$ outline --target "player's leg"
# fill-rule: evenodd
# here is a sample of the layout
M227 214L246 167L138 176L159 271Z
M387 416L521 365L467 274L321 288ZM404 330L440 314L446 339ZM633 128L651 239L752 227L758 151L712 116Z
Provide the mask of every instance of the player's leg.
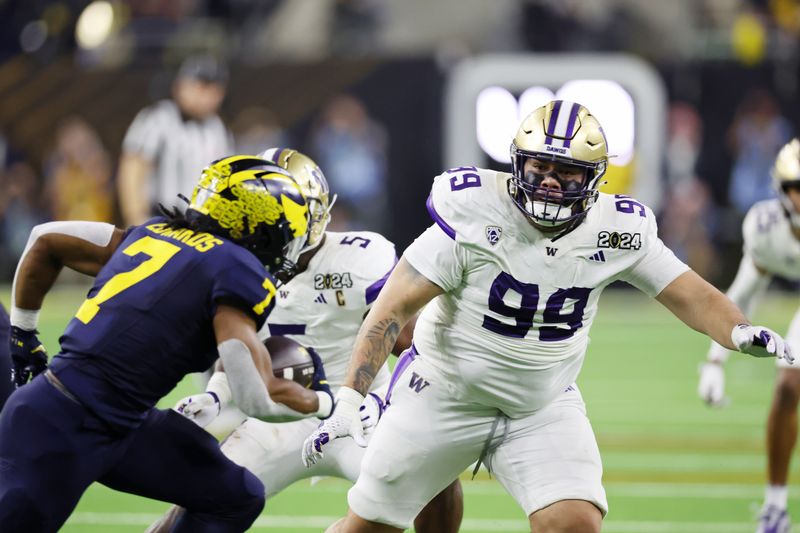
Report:
M459 531L463 515L463 493L460 481L457 479L438 494L428 503L414 520L414 526L416 533L455 533Z
M296 481L314 476L331 476L340 477L355 482L364 452L352 439L345 439L335 442L322 461L310 468L305 468L299 459L305 438L315 429L319 422L315 417L286 423L273 424L250 418L238 426L220 445L223 454L237 464L245 468L257 476L264 485L266 498L268 500ZM173 507L162 517L148 529L146 533L166 533L183 512L180 507Z
M172 411L152 410L146 420L131 437L125 454L115 467L98 481L117 490L177 504L188 510L177 519L173 532L233 532L246 531L264 507L264 487L253 474L229 460L222 453L216 440L208 433L189 420Z
M541 410L527 417L509 421L508 433L502 443L490 454L488 464L498 480L520 505L529 517L532 531L550 533L578 531L583 532L599 532L603 516L608 508L602 482L602 465L596 441L578 390L571 386L568 391Z
M355 485L348 493L348 501L351 511L338 528L341 532L394 531L408 528L427 502L449 485L470 464L478 458L496 417L496 411L477 406L469 406L454 398L455 392L447 379L418 358L409 368L428 385L419 390L409 385L409 380L403 376L397 382L392 392L392 402L375 430L361 465L361 472Z
M71 513L84 491L102 470L104 460L114 456L112 439L105 438L91 422L97 422L88 416L84 408L55 389L42 375L15 392L8 401L0 417L0 512L0 528L5 533L29 533L58 530Z
M782 359L777 361L778 374L767 423L768 483L766 488L764 505L760 514L758 531L766 533L790 531L790 523L787 511L787 485L792 453L796 444L798 427L797 416L798 401L800 397L800 369L788 364ZM800 309L795 315L790 325L785 341L796 351L800 346Z

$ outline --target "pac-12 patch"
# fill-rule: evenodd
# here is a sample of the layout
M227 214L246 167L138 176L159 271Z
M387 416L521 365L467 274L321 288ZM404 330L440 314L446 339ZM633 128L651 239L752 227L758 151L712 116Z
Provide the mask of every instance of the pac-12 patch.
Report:
M485 229L485 234L488 241L490 245L494 246L499 240L502 234L502 228L498 226L487 226Z

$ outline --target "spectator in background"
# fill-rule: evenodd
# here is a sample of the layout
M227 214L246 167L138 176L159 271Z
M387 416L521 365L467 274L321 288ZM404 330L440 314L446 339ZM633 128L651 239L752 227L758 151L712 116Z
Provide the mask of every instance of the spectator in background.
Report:
M172 99L163 100L138 112L124 139L118 181L121 214L126 225L140 224L156 212L157 204L162 203L168 207L176 204L176 196L190 194L198 175L208 162L232 153L232 139L217 112L225 96L227 72L224 66L210 56L191 56L182 63L172 88Z
M0 266L5 278L9 278L14 271L17 261L21 255L27 242L30 232L34 226L46 220L40 200L39 178L30 164L23 161L18 161L10 165L3 174L0 186L4 192L0 197L0 248Z
M772 95L764 89L756 89L749 92L739 107L728 135L729 142L734 160L729 189L729 200L742 217L755 202L774 197L774 193L771 183L771 167L780 148L790 140L793 131L789 122L781 113L777 103Z
M325 171L332 190L337 191L338 199L332 210L332 230L339 231L356 228L386 233L388 221L386 188L387 180L387 134L385 128L371 118L363 104L353 96L344 94L335 97L327 104L313 129L310 149L314 158Z
M111 163L110 158L97 133L85 120L77 116L68 117L58 128L55 137L55 148L46 166L46 197L54 220L81 220L103 222L113 222L113 191L111 185Z
M291 144L274 113L265 107L247 107L239 112L233 120L232 127L236 154L260 154L265 147L272 147L287 146Z
M668 118L669 137L666 154L667 199L662 217L661 227L665 244L680 258L705 279L712 278L715 274L716 256L708 230L714 223L714 205L707 185L698 179L696 172L696 166L702 146L702 120L695 107L683 102L676 102L670 108Z

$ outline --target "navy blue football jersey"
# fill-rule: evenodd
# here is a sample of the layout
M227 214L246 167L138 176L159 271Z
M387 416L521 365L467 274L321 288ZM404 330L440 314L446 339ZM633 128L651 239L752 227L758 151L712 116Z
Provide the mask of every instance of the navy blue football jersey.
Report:
M89 409L113 426L132 427L139 423L150 408L188 373L206 370L218 357L212 322L218 304L231 305L250 313L259 330L274 305L275 281L255 256L243 248L218 236L168 226L163 218L158 217L129 231L120 245L97 276L94 285L60 339L61 351L52 361L50 367L70 391Z

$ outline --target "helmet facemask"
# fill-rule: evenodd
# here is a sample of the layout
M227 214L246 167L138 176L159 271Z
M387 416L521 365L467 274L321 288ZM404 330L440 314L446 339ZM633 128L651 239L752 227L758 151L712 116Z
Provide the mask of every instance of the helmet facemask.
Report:
M583 217L596 199L598 194L597 187L600 179L606 171L606 162L592 163L540 153L522 151L512 144L512 177L508 183L508 191L512 199L519 209L538 226L555 228ZM539 163L541 167L550 166L548 170L539 173L529 168L526 172L525 164L529 159ZM582 170L580 179L574 179L575 170ZM572 171L570 178L565 178L563 170Z

